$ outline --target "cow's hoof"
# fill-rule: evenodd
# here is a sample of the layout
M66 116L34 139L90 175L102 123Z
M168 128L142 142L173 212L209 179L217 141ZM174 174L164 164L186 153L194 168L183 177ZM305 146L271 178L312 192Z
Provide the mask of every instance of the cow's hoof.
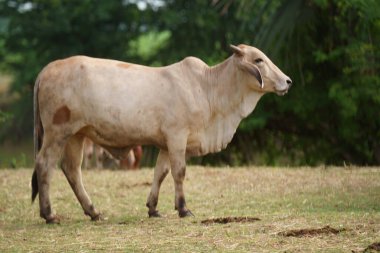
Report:
M51 217L47 218L46 219L46 224L60 224L60 218L56 215L52 215Z
M149 212L148 211L149 218L158 218L162 217L160 213L156 210L157 211Z
M179 217L183 218L186 217L192 217L190 216L194 217L193 213L189 210L181 210L183 211L179 211Z
M100 221L105 220L105 219L101 213L100 213L96 215L92 217L91 216L91 221Z

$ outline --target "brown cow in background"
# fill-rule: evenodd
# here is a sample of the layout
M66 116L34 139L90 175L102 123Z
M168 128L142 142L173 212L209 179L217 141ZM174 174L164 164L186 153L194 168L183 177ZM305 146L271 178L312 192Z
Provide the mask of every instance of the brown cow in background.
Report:
M138 170L140 168L140 164L142 157L143 151L141 146L135 146L129 153L127 159L123 159L119 161L119 165L120 169Z
M126 158L120 160L113 158L111 154L110 154L105 150L101 147L93 142L89 138L85 138L84 142L82 167L85 169L88 169L94 166L97 168L102 168L117 167L121 169L128 170L136 170L140 168L140 164L142 157L143 152L141 146L137 146L130 150Z

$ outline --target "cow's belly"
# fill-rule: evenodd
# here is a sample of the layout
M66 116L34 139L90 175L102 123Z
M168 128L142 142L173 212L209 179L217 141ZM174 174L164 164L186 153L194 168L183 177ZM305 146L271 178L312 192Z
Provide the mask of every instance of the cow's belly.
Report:
M160 136L159 137L158 131L153 128L145 128L137 125L132 127L126 124L120 125L114 123L98 121L92 124L88 124L80 130L80 133L88 137L98 144L102 146L117 147L122 147L140 145L154 145L159 147L164 146L164 142Z
M119 97L122 92L119 94L112 93L107 94L114 99L107 99L102 95L98 95L92 94L92 99L86 99L80 96L77 100L82 101L75 111L78 113L78 117L85 127L80 131L95 142L101 145L123 147L123 146L144 145L150 145L163 146L163 141L160 132L161 125L159 119L161 110L156 110L153 103L149 103L142 99L138 99L137 95L133 98L123 97Z

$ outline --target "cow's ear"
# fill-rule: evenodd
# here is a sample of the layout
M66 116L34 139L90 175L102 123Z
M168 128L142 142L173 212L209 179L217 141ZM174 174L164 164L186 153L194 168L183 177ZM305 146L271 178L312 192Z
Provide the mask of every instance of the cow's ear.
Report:
M263 79L261 73L259 69L256 65L253 64L243 60L240 65L243 70L248 72L256 78L259 83L259 87L262 88L264 88L264 84Z
M236 46L232 45L230 45L231 50L232 48L233 53L240 57L244 55L244 51L240 48Z

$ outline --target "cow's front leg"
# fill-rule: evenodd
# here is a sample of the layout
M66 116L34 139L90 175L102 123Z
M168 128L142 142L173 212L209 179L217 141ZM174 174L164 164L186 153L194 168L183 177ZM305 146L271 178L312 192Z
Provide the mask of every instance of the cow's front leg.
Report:
M181 142L175 143L169 146L169 157L171 165L171 172L174 180L175 186L175 208L178 212L180 217L194 216L191 211L187 209L183 187L183 183L185 178L186 170L186 139L181 145L177 145L182 143Z
M148 197L146 205L149 209L148 213L149 217L160 217L160 215L156 208L157 208L159 193L161 184L165 178L169 171L170 167L170 163L167 151L161 150L158 156L154 173L154 179L152 184L151 191Z

